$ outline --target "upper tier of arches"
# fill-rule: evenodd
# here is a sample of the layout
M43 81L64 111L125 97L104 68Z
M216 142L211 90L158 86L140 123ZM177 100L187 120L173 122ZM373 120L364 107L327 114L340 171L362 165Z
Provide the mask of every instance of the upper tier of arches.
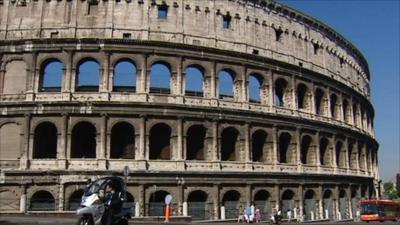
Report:
M158 41L194 45L251 54L269 58L307 68L318 72L326 71L325 75L333 77L349 86L356 87L359 92L368 97L370 92L369 82L370 76L367 62L361 53L349 42L343 37L332 29L312 18L279 3L260 1L232 1L226 0L214 1L194 0L164 1L160 0L148 1L106 1L102 0L88 1L6 1L0 5L0 14L5 15L6 20L0 20L0 40L58 38L95 38L128 39ZM95 25L96 29L86 29ZM114 26L109 25L111 20Z

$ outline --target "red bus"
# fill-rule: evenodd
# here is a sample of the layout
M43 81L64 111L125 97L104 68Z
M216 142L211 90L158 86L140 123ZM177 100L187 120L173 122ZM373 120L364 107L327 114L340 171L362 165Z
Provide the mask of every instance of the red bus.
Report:
M400 221L400 202L396 202L391 200L363 200L365 201L360 201L361 213L361 220L366 222L373 221L381 221L379 222L388 221Z

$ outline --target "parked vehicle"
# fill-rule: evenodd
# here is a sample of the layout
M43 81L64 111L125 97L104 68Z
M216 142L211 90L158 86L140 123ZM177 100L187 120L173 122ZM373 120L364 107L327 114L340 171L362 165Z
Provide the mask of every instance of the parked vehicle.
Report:
M76 212L79 217L77 225L102 225L102 218L106 210L106 205L104 201L105 195L105 191L106 185L110 182L112 182L116 192L121 199L121 203L125 201L126 185L122 179L118 177L104 177L93 182L89 184L85 190L81 200L80 208ZM121 211L115 215L113 220L113 224L118 225L128 225L128 220L131 216L131 209L122 207Z

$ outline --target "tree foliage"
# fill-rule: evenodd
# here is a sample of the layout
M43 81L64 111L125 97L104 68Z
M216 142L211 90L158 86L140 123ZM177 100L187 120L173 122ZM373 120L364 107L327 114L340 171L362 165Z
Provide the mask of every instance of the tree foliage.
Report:
M384 192L387 197L392 200L399 200L400 198L400 194L394 187L393 183L391 182L387 182L385 183L384 184Z

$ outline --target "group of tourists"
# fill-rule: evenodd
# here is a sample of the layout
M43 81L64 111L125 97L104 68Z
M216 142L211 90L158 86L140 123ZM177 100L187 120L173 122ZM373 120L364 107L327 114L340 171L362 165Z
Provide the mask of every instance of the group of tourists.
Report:
M237 223L241 222L246 223L244 222L250 223L254 223L252 222L259 223L261 222L261 211L260 209L255 207L253 203L249 206L247 206L243 208L242 206L239 207L238 218Z

